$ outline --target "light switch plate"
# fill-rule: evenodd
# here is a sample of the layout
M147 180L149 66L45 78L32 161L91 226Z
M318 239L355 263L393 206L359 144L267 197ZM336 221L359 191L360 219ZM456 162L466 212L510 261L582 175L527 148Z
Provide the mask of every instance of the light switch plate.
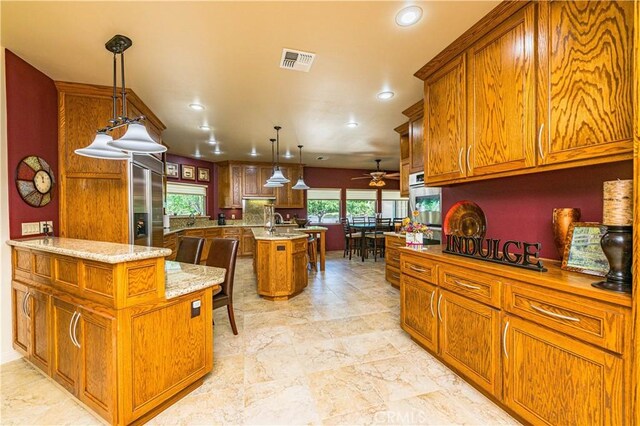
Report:
M22 234L23 236L30 235L35 235L40 233L40 223L38 222L30 222L28 223L23 223L21 224L22 228Z

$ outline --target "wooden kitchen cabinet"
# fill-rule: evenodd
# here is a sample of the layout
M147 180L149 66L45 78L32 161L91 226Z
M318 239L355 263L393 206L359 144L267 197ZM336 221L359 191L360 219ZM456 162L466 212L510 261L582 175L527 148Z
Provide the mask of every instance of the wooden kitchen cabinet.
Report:
M400 189L400 195L403 197L409 197L409 177L411 167L410 148L409 125L409 121L393 129L398 133L400 137L400 179L399 183Z
M218 163L218 182L219 200L220 208L242 208L242 200L244 184L243 179L243 166L240 164L226 162L224 163Z
M243 228L242 233L239 250L240 251L239 255L246 256L253 255L255 251L255 239L251 230L251 228Z
M467 173L463 160L466 148L466 108L465 55L461 54L429 77L425 82L424 91L425 115L425 156L424 163L426 184L435 184L465 177Z
M304 191L291 189L296 183L300 174L300 170L299 166L288 165L286 166L281 165L280 168L285 177L287 177L290 181L289 183L285 183L282 187L277 187L275 193L276 195L275 208L304 208Z
M504 322L505 345L504 350L504 403L525 420L533 424L566 425L620 425L629 423L625 415L622 392L625 388L622 359L601 349L580 342L569 337L514 316L506 315Z
M637 78L633 60L634 2L626 1L602 1L580 2L551 1L538 3L538 42L539 68L538 77L539 149L540 163L545 165L576 162L586 163L609 162L631 157L633 133L633 77Z
M52 364L52 377L63 387L75 396L78 395L79 380L80 368L79 370L78 352L72 337L76 314L76 306L57 298L53 298L52 305L52 345L53 349Z
M400 163L400 197L409 197L409 183L410 165L409 160L405 160Z
M464 161L468 177L528 168L536 166L535 145L536 134L535 127L535 70L534 66L535 54L535 26L534 19L535 5L531 4L513 15L475 43L467 52L468 104L467 142Z
M401 327L415 339L425 347L435 352L438 352L438 321L436 317L435 305L437 296L437 287L424 281L402 274L400 281L401 317Z
M242 167L243 193L246 196L261 196L261 191L262 185L259 184L260 172L258 166L246 165Z
M16 282L12 282L13 341L14 346L30 361L44 372L49 373L51 355L49 338L50 316L50 296L29 286Z
M423 103L421 102L420 110L415 115L411 117L409 124L410 135L410 172L412 173L423 172L424 168L424 145L423 130L424 120L422 107Z
M264 187L264 185L268 179L272 176L273 172L273 168L270 166L259 166L259 184L261 196L274 197L275 193L274 188L270 187Z
M497 398L501 398L502 391L501 384L500 353L500 311L477 302L439 288L437 311L440 320L439 335L439 353L443 360L461 372L476 384Z

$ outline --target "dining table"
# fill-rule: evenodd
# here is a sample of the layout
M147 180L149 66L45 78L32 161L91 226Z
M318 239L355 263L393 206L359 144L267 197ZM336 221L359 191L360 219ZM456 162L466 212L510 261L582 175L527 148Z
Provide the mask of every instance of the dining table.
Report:
M357 223L349 224L350 228L358 232L361 232L361 259L364 263L366 251L366 240L365 236L367 232L371 231L375 231L376 227L376 223L359 223L355 222Z

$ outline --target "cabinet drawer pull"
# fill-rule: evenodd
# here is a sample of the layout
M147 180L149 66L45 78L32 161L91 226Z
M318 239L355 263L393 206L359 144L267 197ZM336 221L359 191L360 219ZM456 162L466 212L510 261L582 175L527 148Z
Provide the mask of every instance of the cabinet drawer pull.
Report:
M80 348L81 346L77 338L77 326L82 313L78 312L76 318L73 329L73 333L74 339L75 342L77 347Z
M467 170L471 170L470 161L470 154L472 146L472 144L468 146L466 157Z
M31 315L31 308L29 304L29 300L32 296L32 294L28 291L25 297L26 299L25 307L26 311L26 314L30 319Z
M580 322L580 319L575 317L567 316L549 311L530 303L530 307L535 310L539 312L552 317L569 321L578 322Z
M78 346L77 345L74 339L72 331L73 330L73 326L76 316L78 313L74 311L74 312L70 321L69 326L69 335L70 339L74 345L74 346Z
M391 273L391 276L397 279L400 279L400 276L399 275L395 273Z
M22 307L23 314L26 316L28 316L28 314L26 308L26 304L29 296L29 292L27 292L23 298Z
M509 358L507 350L506 340L507 332L509 326L509 322L507 319L503 332L502 340L503 346L503 351L506 359L508 359Z
M423 273L428 271L426 269L418 268L413 265L409 265L410 269L411 269L414 271Z
M462 174L464 173L462 161L462 156L464 149L462 146L459 151L459 155L458 160L460 173Z
M432 315L433 318L435 318L434 306L433 305L434 301L435 291L433 291L431 292L430 303L430 308Z
M441 302L443 295L441 294L440 293L437 306L438 316L439 319L442 323L441 308Z
M541 159L544 160L544 154L542 146L542 142L541 137L542 139L542 133L544 128L544 124L543 122L540 126L538 134L538 148L539 154Z
M482 287L467 284L459 281L458 280L454 280L454 283L463 287L474 290L480 290L481 288Z

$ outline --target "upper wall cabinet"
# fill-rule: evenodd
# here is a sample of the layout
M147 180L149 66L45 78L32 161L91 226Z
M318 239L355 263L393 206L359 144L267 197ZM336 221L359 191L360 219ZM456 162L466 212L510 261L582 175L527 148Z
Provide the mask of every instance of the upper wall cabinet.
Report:
M539 124L540 139L539 152L541 165L593 159L606 156L614 160L618 154L632 153L633 79L633 51L634 1L602 1L582 2L553 1L539 3L538 33L539 37Z
M465 55L462 54L434 73L425 82L424 90L425 107L425 183L432 184L461 178L466 176L466 166L462 163L466 148L465 122L466 118L465 75Z
M410 173L422 172L424 169L424 165L423 161L424 157L424 145L423 128L424 124L423 111L424 102L421 100L405 110L403 114L409 118L408 127L409 147Z
M535 110L534 65L535 44L534 39L534 3L512 16L472 46L467 53L468 63L468 109L466 162L467 176L476 176L536 166L535 151Z
M400 135L400 179L399 183L400 189L400 195L403 197L409 197L409 177L411 164L410 163L410 150L409 125L409 121L393 129Z

